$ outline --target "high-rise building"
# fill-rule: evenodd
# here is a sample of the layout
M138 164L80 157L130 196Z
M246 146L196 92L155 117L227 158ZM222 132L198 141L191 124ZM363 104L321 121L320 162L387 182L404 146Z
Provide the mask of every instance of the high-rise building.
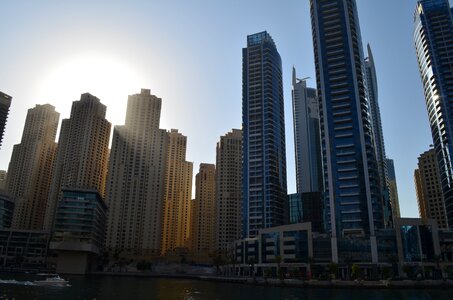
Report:
M1 191L6 189L6 185L7 171L5 170L0 170L0 191Z
M195 199L193 203L192 222L191 238L192 244L192 251L198 255L210 255L216 248L216 226L217 220L216 197L216 169L214 164L210 164L200 163L199 173L196 175L195 192Z
M243 173L244 237L256 237L259 229L282 225L288 223L289 219L288 212L286 166L284 107L281 58L272 37L265 31L247 36L247 47L243 49L243 104L242 108L243 126Z
M439 167L448 225L453 227L453 143L453 108L450 104L453 100L453 14L448 0L419 0L417 4L414 20L414 39L420 74L423 86L434 147Z
M58 145L56 164L46 211L45 224L44 228L50 231L53 227L57 204L62 195L61 188L66 187L82 189L95 190L104 198L106 182L109 152L108 148L109 144L111 124L105 118L106 110L106 106L101 103L99 99L89 93L81 94L81 101L73 101L70 118L62 121Z
M191 206L193 163L186 160L187 137L178 132L176 129L172 129L167 133L169 141L166 157L165 187L164 194L164 214L161 247L161 254L164 255L179 248L188 248L191 246L189 241L191 225Z
M319 107L316 89L308 88L305 80L298 79L296 76L296 71L293 66L292 81L293 121L296 168L296 181L297 193L318 192L323 190L322 179L321 147L320 138Z
M0 93L0 148L1 148L3 136L7 119L12 99L12 97L8 95L1 92Z
M217 249L223 253L226 253L229 247L232 242L241 238L243 229L242 224L243 220L242 211L243 207L242 192L242 130L234 129L223 136L221 136L216 148L216 192L217 222L216 227Z
M11 226L13 216L14 206L14 202L12 201L11 200L9 196L2 191L0 191L0 229L10 228Z
M9 164L7 182L7 192L11 200L15 203L15 207L12 225L14 229L42 230L44 226L44 221L47 205L55 164L57 148L55 141L59 120L59 113L55 111L55 107L49 104L38 105L28 110L22 137L20 144L14 146L11 159Z
M368 56L365 60L365 66L367 85L368 97L370 108L371 117L374 136L373 136L375 144L377 165L378 169L381 196L384 204L384 223L385 227L393 227L392 200L389 193L388 176L388 172L386 164L386 158L385 147L378 96L378 87L376 71L374 59L369 43L367 46L367 52Z
M113 253L129 253L135 255L159 255L162 227L165 170L168 140L167 132L159 127L162 99L152 95L148 89L142 89L141 93L129 96L125 124L121 126L115 126L109 164L107 187L106 202L109 208L108 213L108 226L106 244L107 249Z
M364 60L357 9L355 0L310 0L316 75L320 107L321 131L325 192L325 226L332 238L332 255L334 262L344 261L351 236L371 237L367 246L373 262L377 262L377 248L375 230L384 227L384 217L375 147L373 136L371 113L367 96Z
M392 213L394 219L397 218L401 218L400 210L398 193L397 186L396 175L395 171L394 162L392 159L387 158L386 160L386 164L388 173L388 180L389 192L391 201Z
M440 172L434 149L430 149L419 156L418 161L418 167L414 172L414 178L418 205L420 216L423 220L433 219L437 220L438 226L440 228L448 228L445 211L440 176Z

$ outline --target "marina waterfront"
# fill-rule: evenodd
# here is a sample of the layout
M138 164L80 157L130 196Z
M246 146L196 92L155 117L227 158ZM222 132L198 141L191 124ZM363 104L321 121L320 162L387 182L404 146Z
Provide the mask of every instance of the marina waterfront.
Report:
M33 275L23 274L8 274L2 273L0 277L0 299L177 299L192 300L262 299L313 300L317 299L350 300L361 299L374 300L383 299L387 300L452 299L452 289L383 289L309 288L275 287L227 283L197 280L185 279L103 276L62 276L70 282L70 287L35 286L32 281L36 279Z

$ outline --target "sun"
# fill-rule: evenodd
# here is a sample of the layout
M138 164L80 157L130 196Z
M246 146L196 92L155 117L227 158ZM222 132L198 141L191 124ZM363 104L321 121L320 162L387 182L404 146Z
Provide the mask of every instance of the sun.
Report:
M46 72L47 76L44 77L38 87L38 102L47 101L55 106L65 119L69 116L72 101L78 100L81 94L87 92L92 94L100 99L103 104L107 105L107 118L114 124L123 124L124 122L127 100L128 95L140 92L140 88L144 86L141 78L133 68L120 58L105 54L95 53L87 53L71 57L62 62L56 64Z

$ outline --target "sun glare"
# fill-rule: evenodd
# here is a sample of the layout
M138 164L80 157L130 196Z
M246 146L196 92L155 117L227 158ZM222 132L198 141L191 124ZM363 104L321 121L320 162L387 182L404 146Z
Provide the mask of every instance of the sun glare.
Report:
M140 78L132 68L117 58L98 54L86 54L69 59L64 62L57 64L53 68L49 68L49 74L39 86L38 99L41 101L48 102L54 105L64 118L69 117L72 101L78 100L82 93L88 92L98 97L103 104L107 105L107 119L114 124L123 124L124 120L127 101L127 96L134 93L138 93L142 84ZM71 97L74 99L67 99Z

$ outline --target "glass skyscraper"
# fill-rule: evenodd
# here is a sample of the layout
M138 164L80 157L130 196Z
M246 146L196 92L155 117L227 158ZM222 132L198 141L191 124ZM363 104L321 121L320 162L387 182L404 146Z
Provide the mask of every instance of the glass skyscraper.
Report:
M320 116L325 192L325 226L332 238L332 256L334 262L344 261L343 253L347 253L353 237L364 236L368 242L363 245L363 251L371 251L372 262L377 262L376 229L384 227L383 209L375 147L373 136L371 112L366 89L366 75L356 0L311 0L310 3L318 95L320 104Z
M422 0L417 3L414 19L414 38L421 79L423 86L433 141L440 171L441 183L449 228L453 226L453 168L452 164L453 154L453 112L453 24L452 10L448 0Z
M281 58L271 36L266 31L247 36L247 47L243 49L243 186L244 208L244 237L253 237L257 235L259 229L282 225L288 222L286 166L285 137L283 87L282 82L282 67Z
M292 82L293 120L296 169L297 193L318 192L322 191L322 174L321 151L319 119L319 106L316 91L316 89L308 88L305 80L298 79L296 76L296 71L293 67Z
M378 97L378 88L376 70L373 55L369 43L367 46L367 52L368 56L365 60L365 66L367 83L367 87L369 103L373 128L376 153L376 157L378 169L381 194L384 205L384 223L385 227L393 227L392 203L393 204L389 191L388 172L386 162L386 156L384 139L381 118Z

